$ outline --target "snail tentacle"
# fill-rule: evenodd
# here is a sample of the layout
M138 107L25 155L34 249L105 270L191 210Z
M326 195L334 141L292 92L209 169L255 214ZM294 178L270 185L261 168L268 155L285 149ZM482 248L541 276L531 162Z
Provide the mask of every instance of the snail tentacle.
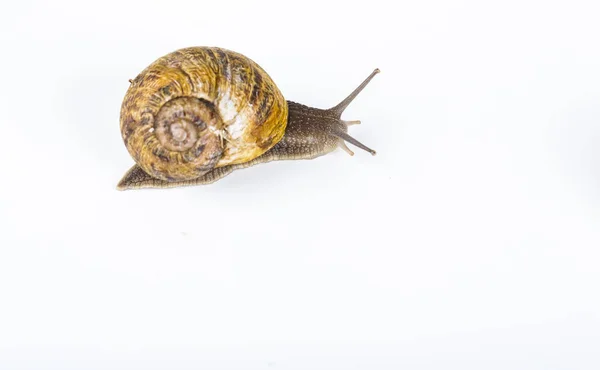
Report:
M346 146L344 140L374 155L377 153L354 138L347 133L347 127L361 123L361 120L353 120L349 121L341 120L341 116L344 111L349 105L378 73L381 71L377 68L352 92L352 93L336 106L327 110L330 113L343 124L343 127L336 126L332 126L331 134L339 139L339 147L352 156L355 154Z
M378 67L347 97L337 105L328 110L338 118L340 118L342 113L359 94L380 71Z
M372 154L372 155L376 155L376 151L371 149L354 138L345 132L341 131L333 131L330 133L335 136L354 145L355 146L368 152Z

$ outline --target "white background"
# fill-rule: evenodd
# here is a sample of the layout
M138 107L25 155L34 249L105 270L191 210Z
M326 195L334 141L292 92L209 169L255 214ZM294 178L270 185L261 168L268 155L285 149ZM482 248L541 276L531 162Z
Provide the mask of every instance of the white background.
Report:
M1 76L0 291L0 369L578 369L600 369L600 47L600 7L596 1L507 1L319 2L198 1L100 1L4 1L0 7ZM352 135L378 151L377 157L361 151L351 158L341 150L315 160L271 163L239 171L208 187L118 192L115 184L132 163L119 134L119 108L129 80L155 59L178 48L196 45L219 46L243 53L258 62L275 80L286 98L319 107L334 106L378 66L382 71L344 114L344 119L362 119L363 125L350 128Z

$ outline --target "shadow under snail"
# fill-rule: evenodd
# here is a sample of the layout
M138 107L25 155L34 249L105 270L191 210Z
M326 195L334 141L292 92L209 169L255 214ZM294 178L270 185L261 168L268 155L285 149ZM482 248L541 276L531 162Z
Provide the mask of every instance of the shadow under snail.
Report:
M345 121L340 118L344 110L379 71L375 70L358 88L339 104L329 109L314 108L286 100L270 77L258 64L238 53L215 47L193 47L178 50L159 58L132 80L121 107L120 120L121 135L128 150L136 163L124 176L117 186L119 190L142 188L162 188L191 185L209 184L222 178L237 169L275 160L310 159L326 154L340 147L353 156L345 141L376 155L374 151L347 134L348 127L361 121Z

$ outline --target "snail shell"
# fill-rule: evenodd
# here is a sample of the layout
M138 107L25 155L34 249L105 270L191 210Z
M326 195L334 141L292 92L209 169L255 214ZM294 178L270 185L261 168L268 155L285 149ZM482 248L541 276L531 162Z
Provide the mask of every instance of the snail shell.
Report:
M122 137L130 154L143 171L155 178L168 181L182 181L196 179L214 168L248 162L260 156L280 141L285 132L288 114L288 105L282 94L267 73L257 64L243 55L220 48L195 47L178 50L159 58L132 80L121 107L120 124Z

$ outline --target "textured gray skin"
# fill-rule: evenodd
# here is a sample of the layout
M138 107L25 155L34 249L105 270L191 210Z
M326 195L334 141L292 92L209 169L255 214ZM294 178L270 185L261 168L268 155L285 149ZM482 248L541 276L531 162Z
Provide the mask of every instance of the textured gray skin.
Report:
M358 94L379 71L377 68L358 88L338 105L328 110L309 107L292 101L288 101L288 121L285 133L282 139L267 152L253 160L245 163L225 166L213 169L197 179L186 181L178 181L170 182L154 178L144 172L139 166L135 165L127 172L117 186L119 190L146 188L166 188L210 184L226 176L236 169L241 169L276 160L287 160L312 159L331 152L339 146L351 153L345 146L344 141L348 141L354 145L369 152L374 156L375 152L347 134L347 126L359 122L355 121L345 122L340 117L344 110Z

